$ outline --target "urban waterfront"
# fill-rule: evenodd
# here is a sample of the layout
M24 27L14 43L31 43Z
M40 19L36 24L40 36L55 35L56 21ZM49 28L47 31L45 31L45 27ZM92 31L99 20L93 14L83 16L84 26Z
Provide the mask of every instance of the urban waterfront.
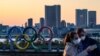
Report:
M53 38L51 42L52 42L51 45L51 51L50 49L49 51L50 47L48 47L48 44L44 46L41 50L42 51L38 50L41 52L63 52L64 46L63 42L64 44L63 40L64 42L64 38ZM1 35L0 37L0 51L12 51L10 50L10 46L8 47L7 45L4 50L4 48L2 47L5 47L1 45L4 45L5 45L5 41L6 43L7 41L6 37L5 39L3 35L3 38ZM30 47L26 49L25 52L36 52L36 50L34 48ZM100 42L100 37L91 37L91 38L96 40L96 41ZM15 48L15 51L19 52L21 51L17 48ZM15 41L15 38L12 38L13 42ZM47 40L48 39L50 38L45 38L46 42ZM42 39L41 41L43 41ZM10 42L9 41L9 43L10 43ZM1 44L1 43L2 43L3 44ZM52 43L53 43L53 44L52 45ZM54 45L54 43L55 43L55 44ZM37 46L38 46L38 45L37 44ZM99 45L99 47L100 47L100 46Z
M64 43L65 40L69 40L68 42L70 42L74 45L72 41L73 39L72 38L76 38L75 36L73 36L74 37L67 39L67 38L72 36L68 36L69 33L74 32L77 36L77 38L81 40L80 45L82 41L81 37L88 36L93 39L94 39L95 43L95 44L97 44L97 49L99 49L100 47L100 11L98 6L100 6L100 1L93 1L83 0L79 1L69 0L32 0L6 0L2 1L0 0L0 56L62 56L64 52L64 50L67 44L66 45L67 41ZM81 49L83 49L82 51L89 47L86 45L91 44L89 45L90 46L94 44L94 43L90 44L91 42L90 42L86 40L84 43L84 45L79 46L78 44L77 50L80 46L80 48L79 52ZM81 29L79 28L83 29L83 35L82 32L80 37L80 34L78 33L78 29ZM87 47L85 49L85 46L87 46ZM84 49L82 48L81 47L84 47L84 48ZM98 43L95 42L97 41ZM50 5L51 4L53 5ZM85 43L86 42L88 43ZM76 45L75 46L76 48ZM89 55L89 52L88 53Z

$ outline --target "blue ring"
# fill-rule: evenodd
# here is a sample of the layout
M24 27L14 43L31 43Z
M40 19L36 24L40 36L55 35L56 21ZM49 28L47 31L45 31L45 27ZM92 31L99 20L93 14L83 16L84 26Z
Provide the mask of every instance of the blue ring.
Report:
M14 44L13 46L13 41L10 34L13 29L16 29L20 31L22 35L22 31L19 27L15 26L11 28L8 30L8 31L7 35L10 41L10 49L13 50L14 50L14 46L13 48Z

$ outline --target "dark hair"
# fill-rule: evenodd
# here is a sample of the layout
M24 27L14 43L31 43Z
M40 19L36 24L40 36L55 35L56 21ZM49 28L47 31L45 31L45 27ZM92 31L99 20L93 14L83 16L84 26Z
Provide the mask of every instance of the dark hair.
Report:
M80 38L80 34L83 32L85 32L83 28L78 28L77 30L77 34L79 35Z
M75 32L68 32L70 33L66 34L64 41L64 45L66 45L66 42L71 42L71 41L74 37L74 35L78 33Z

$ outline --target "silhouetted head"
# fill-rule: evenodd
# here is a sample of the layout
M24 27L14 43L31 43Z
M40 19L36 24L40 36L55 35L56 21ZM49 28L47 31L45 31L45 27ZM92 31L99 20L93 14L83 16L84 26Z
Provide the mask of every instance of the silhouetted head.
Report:
M85 39L86 35L86 34L83 28L78 28L77 31L78 36L83 40Z

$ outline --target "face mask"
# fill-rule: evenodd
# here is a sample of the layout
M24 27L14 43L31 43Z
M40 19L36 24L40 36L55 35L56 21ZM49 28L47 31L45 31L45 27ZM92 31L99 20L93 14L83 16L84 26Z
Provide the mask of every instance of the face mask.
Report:
M85 38L87 37L83 36L82 35L81 40L85 40Z
M81 39L79 38L76 40L71 41L75 44L79 44L81 41Z

